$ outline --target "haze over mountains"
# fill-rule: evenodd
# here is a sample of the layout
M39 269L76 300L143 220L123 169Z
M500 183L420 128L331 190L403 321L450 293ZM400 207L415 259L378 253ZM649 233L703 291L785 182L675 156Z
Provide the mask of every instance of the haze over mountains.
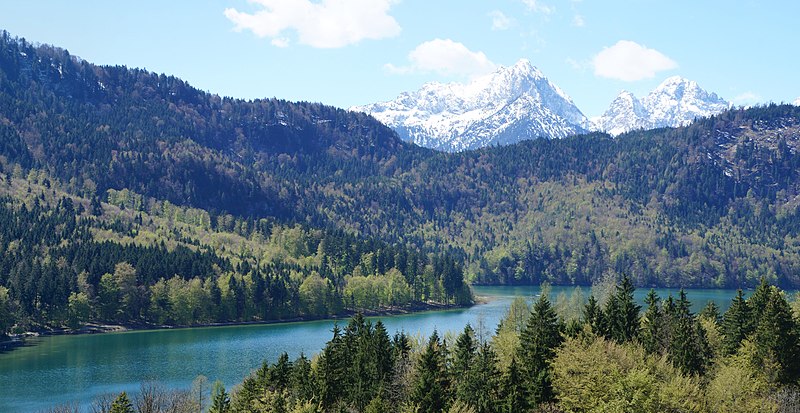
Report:
M365 112L391 127L405 140L426 147L447 151L460 151L500 144L508 144L531 138L559 138L596 130L603 131L615 136L631 130L685 125L697 118L717 114L729 108L730 104L715 94L701 89L697 83L677 76L671 77L641 100L625 90L613 101L605 113L592 122L583 114L570 97L527 60L523 59L509 67L500 67L496 72L479 78L467 84L453 83L443 84L434 82L425 84L417 91L403 93L392 101L352 107L351 110Z

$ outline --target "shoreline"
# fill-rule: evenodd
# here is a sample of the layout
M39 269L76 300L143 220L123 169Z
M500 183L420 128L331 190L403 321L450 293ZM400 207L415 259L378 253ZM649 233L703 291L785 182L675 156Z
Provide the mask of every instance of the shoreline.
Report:
M20 334L16 334L0 339L0 354L7 352L26 345L26 340L32 338L68 335L83 335L133 331L200 328L248 325L265 325L315 321L348 319L360 312L366 317L394 316L431 311L440 311L464 308L487 303L486 297L475 296L472 304L463 305L432 303L417 303L404 307L391 307L375 310L362 310L358 311L348 310L338 314L321 317L308 317L302 316L284 319L204 323L188 325L127 324L108 324L88 323L76 330L66 328L24 332Z

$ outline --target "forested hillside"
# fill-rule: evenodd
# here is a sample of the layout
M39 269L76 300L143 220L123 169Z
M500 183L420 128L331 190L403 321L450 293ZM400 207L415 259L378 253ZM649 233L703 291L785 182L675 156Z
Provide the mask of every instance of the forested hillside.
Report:
M148 326L280 320L323 317L361 311L405 310L424 305L462 305L472 303L471 293L464 283L462 266L449 254L433 255L400 245L394 246L372 239L359 238L339 230L316 230L300 225L286 226L267 219L249 220L226 214L212 218L205 210L187 208L122 191L109 190L107 204L68 195L33 170L25 180L6 176L0 180L0 334L63 326L76 329L89 322L114 323Z
M683 128L633 132L614 139L602 133L557 140L534 140L510 146L453 154L437 153L404 143L389 129L368 116L314 103L294 103L273 99L245 101L199 91L179 79L136 69L94 66L58 48L33 45L3 33L0 44L0 166L7 178L24 179L35 169L69 193L97 205L121 190L161 202L205 210L212 223L227 215L253 223L265 218L290 227L296 223L419 250L424 255L446 251L464 266L469 280L480 283L526 283L589 284L605 273L628 274L637 285L745 287L755 285L761 276L783 287L800 287L797 214L800 108L784 105L730 111ZM145 205L133 205L133 211L146 211Z

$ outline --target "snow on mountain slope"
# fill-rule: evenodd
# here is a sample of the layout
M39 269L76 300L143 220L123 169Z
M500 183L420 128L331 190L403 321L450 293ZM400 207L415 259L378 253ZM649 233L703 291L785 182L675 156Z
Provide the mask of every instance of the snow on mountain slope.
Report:
M508 144L530 138L560 138L590 130L593 125L574 104L570 97L550 81L527 60L521 60L512 66L499 68L496 72L479 78L467 84L453 83L445 84L434 82L425 84L417 91L403 93L392 101L354 107L350 109L368 113L396 130L402 138L422 146L448 151L458 151L478 148L496 144Z
M623 91L611 104L607 110L595 123L597 128L615 136L628 131L638 129L649 129L661 127L675 127L688 124L696 118L705 117L717 114L729 108L730 104L715 94L704 90L695 82L676 76L667 79L645 97L639 100L629 92Z

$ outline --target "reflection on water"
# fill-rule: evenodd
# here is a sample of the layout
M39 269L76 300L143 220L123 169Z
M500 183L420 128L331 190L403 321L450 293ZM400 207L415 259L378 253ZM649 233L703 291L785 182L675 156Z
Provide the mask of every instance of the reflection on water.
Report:
M85 407L96 397L105 393L136 392L142 382L154 380L169 388L189 388L193 379L202 373L212 381L219 379L228 387L235 385L264 361L273 362L285 350L293 359L301 353L312 355L318 352L330 338L334 320L295 323L126 332L75 336L60 336L30 339L25 346L0 354L0 411L7 412L41 410L61 403L76 402ZM380 317L390 334L402 330L413 335L428 336L435 328L440 332L460 332L468 322L488 336L492 332L515 296L533 297L539 293L539 287L475 287L476 293L485 298L482 304L468 308L385 317ZM709 301L714 301L724 312L736 292L729 290L687 290L696 313ZM572 288L552 287L552 300L561 292L571 293ZM636 290L636 297L641 303L648 290ZM658 294L663 297L677 290L658 289ZM584 295L589 295L589 288L583 288Z

